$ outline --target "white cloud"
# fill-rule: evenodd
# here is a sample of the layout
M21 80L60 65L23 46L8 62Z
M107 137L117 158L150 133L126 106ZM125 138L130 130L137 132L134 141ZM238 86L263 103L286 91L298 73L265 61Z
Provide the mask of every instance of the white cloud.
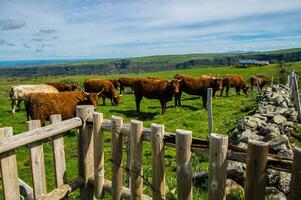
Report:
M121 57L138 56L154 54L163 54L209 52L236 50L264 50L268 49L296 47L300 46L300 40L301 26L299 22L301 17L301 5L299 0L276 1L264 0L255 0L251 1L235 0L224 1L218 0L209 1L201 0L189 0L135 1L131 0L123 1L81 1L77 0L67 1L56 0L52 1L22 0L13 1L4 0L0 1L0 12L4 19L21 19L26 21L26 25L20 29L0 31L0 37L19 45L15 46L16 54L1 54L0 59L7 59L7 55L12 55L16 58L46 58L50 55L56 55L56 57ZM31 54L22 47L23 43L29 44L34 49L39 49L37 53L30 50ZM37 40L49 42L48 47L41 47ZM0 47L1 52L5 51L4 47Z

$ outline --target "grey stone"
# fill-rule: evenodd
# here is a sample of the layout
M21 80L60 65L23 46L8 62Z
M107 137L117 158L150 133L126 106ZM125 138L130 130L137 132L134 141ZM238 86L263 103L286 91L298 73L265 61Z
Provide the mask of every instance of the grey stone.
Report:
M266 195L265 196L265 200L287 200L286 196L280 191L274 187L266 187L265 190Z
M273 122L279 125L279 124L283 124L288 120L286 118L281 115L277 115L273 117Z

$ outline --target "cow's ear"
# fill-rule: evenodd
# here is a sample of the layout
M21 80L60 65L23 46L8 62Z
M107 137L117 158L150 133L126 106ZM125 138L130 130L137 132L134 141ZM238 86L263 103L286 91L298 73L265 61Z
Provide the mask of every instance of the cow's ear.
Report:
M183 79L181 79L177 81L180 83L183 82Z
M171 81L169 80L165 80L169 83L171 83Z

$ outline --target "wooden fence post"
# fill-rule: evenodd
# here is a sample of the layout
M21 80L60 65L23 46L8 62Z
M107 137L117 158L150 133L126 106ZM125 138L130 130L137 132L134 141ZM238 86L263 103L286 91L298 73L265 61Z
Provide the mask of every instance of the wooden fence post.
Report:
M212 107L212 88L208 88L207 91L207 104L208 120L208 134L211 135L209 134L213 132L213 122Z
M293 83L293 96L295 107L297 111L298 115L298 119L300 123L301 121L301 113L300 98L299 94L298 83L297 77L295 74L295 77L294 75L292 79Z
M153 189L152 187L153 193L153 199L156 200L164 200L166 199L165 188L165 183L164 162L164 125L155 124L151 124L151 134L152 154L152 183Z
M1 176L4 198L6 200L19 200L20 198L20 193L18 179L17 165L16 158L15 150L14 150L7 152L0 155L0 160L1 172L2 178ZM13 136L13 130L10 126L5 128L1 128L0 131L0 141L2 141L12 136Z
M76 116L81 118L83 121L83 125L79 128L78 137L78 160L79 176L83 178L85 182L85 185L81 188L80 189L80 199L82 200L86 200L94 199L94 185L89 184L89 180L95 179L94 178L94 156L93 149L94 151L93 142L94 142L93 135L93 129L91 126L87 125L87 120L93 118L92 114L94 111L94 106L90 105L81 105L76 107Z
M66 163L65 158L64 141L63 134L62 134L54 137L52 142L53 154L55 170L55 173L56 187L58 187L66 183L67 183ZM54 124L62 121L61 115L59 114L55 114L57 115L51 115L50 118L51 123Z
M103 193L104 179L104 138L103 131L101 127L101 125L103 121L103 114L101 113L94 112L93 115L93 120L94 148L94 167L95 187L95 195L96 199L101 197Z
M266 171L267 167L268 144L263 142L251 140L248 143L247 156L246 165L246 169L245 192L245 199L248 200L264 200L265 198L265 189L267 177Z
M192 163L191 159L192 159L191 153L192 133L191 131L187 131L178 129L176 131L176 154L177 176L177 195L178 193L177 199L182 200L191 200L192 198Z
M143 126L143 121L131 120L131 133L129 137L130 137L130 151L131 167L130 165L131 173L131 188L130 186L131 194L131 199L134 200L142 199L143 195L143 181L142 177L143 173L142 159L143 155L142 136Z
M288 199L291 200L296 200L300 199L301 195L301 157L301 148L297 147L295 147L294 151L294 155L292 173L291 180L290 191Z
M271 88L273 85L273 79L274 79L272 75L271 80Z
M30 153L31 166L33 182L34 198L37 199L47 194L46 179L45 167L44 158L43 143L44 142L40 141L38 142L32 143L29 145ZM27 122L27 127L29 131L37 129L41 127L41 125L40 120L32 120Z
M112 164L112 199L117 200L121 199L121 196L123 188L123 184L122 163L122 157L123 151L122 147L123 141L123 137L121 131L121 129L123 125L123 121L122 117L112 116L112 134L111 138Z
M227 165L227 161L226 159L228 147L228 136L211 133L210 135L209 142L209 173L208 192L209 190L208 199L211 200L225 200L226 198L226 185L227 169L226 171Z

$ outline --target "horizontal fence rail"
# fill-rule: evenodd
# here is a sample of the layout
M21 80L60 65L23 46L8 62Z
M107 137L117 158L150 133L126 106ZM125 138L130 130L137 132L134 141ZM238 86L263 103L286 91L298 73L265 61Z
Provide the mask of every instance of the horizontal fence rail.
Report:
M291 172L292 168L292 159L287 158L270 154L268 154L268 162L267 167L273 169L287 172ZM240 148L229 144L227 154L227 159L233 161L241 162L242 163L246 163L247 151L246 149ZM205 154L209 155L209 141L204 139L192 138L191 151L198 154ZM164 132L164 146L175 147L176 145L176 133ZM151 141L151 128L143 128L142 133L142 139L146 141ZM106 131L112 131L112 124L111 120L104 119L101 125L101 128ZM128 137L131 133L131 128L130 124L124 123L121 129L121 133ZM94 121L90 120L88 124L92 125Z

